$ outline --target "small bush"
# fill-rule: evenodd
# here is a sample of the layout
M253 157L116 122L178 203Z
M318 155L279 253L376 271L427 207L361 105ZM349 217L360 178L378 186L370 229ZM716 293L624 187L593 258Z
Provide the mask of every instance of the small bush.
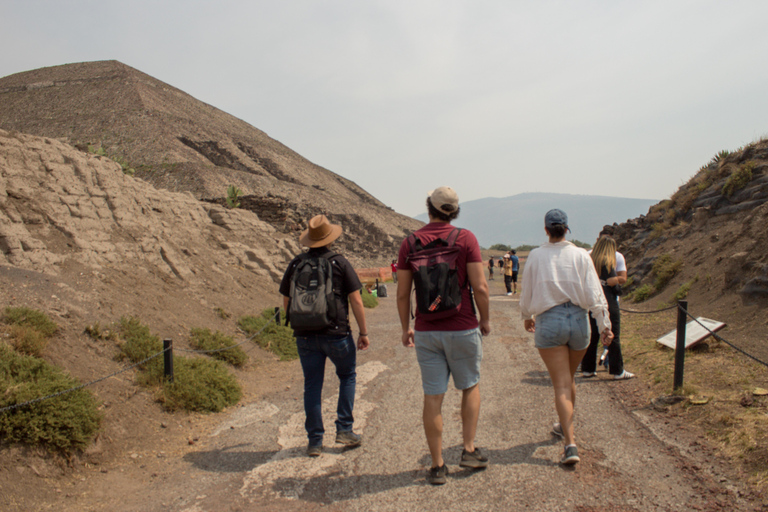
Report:
M43 312L24 307L6 307L5 312L4 322L10 325L16 325L30 327L38 331L44 336L48 338L52 337L58 331L58 326Z
M273 309L265 309L259 317L247 316L241 317L238 321L238 325L247 335L251 336L261 331L253 340L262 347L269 350L279 356L281 360L292 360L298 358L298 353L296 345L296 341L292 330L289 326L279 325L273 320L275 314ZM285 318L285 312L281 309L281 318Z
M570 241L575 245L580 248L583 248L588 250L592 248L592 245L588 243L575 239L574 239Z
M694 279L681 285L678 289L673 295L672 299L675 302L685 299L688 295L692 286L699 278Z
M755 165L755 161L749 161L742 165L730 175L723 187L722 192L725 196L730 197L737 191L743 188L752 180L753 172Z
M233 185L229 185L227 189L227 194L226 201L228 208L239 208L240 206L239 198L242 194L242 191L237 187Z
M117 327L119 333L124 341L120 347L121 353L117 359L127 359L133 363L137 363L163 350L163 344L157 336L152 335L148 327L141 324L139 319L132 317L122 317Z
M82 389L9 411L0 414L0 440L7 442L16 442L32 445L41 445L49 449L69 453L75 450L85 448L99 429L102 418L96 401L88 390ZM16 353L9 346L0 343L0 389L6 390L0 396L0 408L46 396L78 386L79 382L60 369L39 358Z
M116 332L112 330L106 329L101 326L99 322L94 323L96 324L89 325L85 327L84 332L86 334L90 337L95 340L108 340L113 341L117 340L118 336Z
M235 346L235 342L231 336L227 336L219 331L213 333L207 328L203 329L195 328L191 330L191 336L190 343L196 349L208 351L218 350L218 352L211 353L210 356L220 360L224 361L237 367L241 366L246 362L248 358L246 354L240 346ZM226 350L220 350L228 347L232 347Z
M648 237L648 241L653 240L660 237L668 227L666 223L661 223L657 222L652 225L652 229Z
M632 294L632 300L637 303L643 302L649 298L654 294L655 290L653 286L649 284L645 284L637 288Z
M377 297L373 296L364 286L361 290L361 294L364 307L371 309L377 307L379 304Z
M148 369L139 376L139 383L148 386L161 386L158 392L158 399L168 411L182 410L204 412L219 412L226 407L237 403L241 397L242 391L240 386L236 379L221 362L201 357L190 358L175 356L173 360L174 368L174 382L168 382L164 380L163 361L158 358L150 362Z
M10 340L11 344L15 350L21 353L33 356L40 357L47 345L48 340L44 335L37 330L31 327L19 325L12 325L10 328Z
M683 264L682 260L674 261L669 254L665 254L656 258L653 264L651 271L656 278L654 286L658 291L662 290L679 271Z

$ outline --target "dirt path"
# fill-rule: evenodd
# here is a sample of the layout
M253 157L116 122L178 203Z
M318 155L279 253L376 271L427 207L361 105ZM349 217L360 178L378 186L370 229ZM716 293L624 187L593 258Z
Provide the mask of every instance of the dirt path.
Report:
M594 511L760 510L739 499L736 488L730 485L695 441L676 439L646 408L632 410L622 400L623 391L638 381L613 382L603 373L591 381L578 381L577 436L583 461L571 470L558 465L562 444L550 435L551 423L556 420L549 379L528 334L522 331L516 298L504 295L501 280L491 281L492 335L485 339L481 387L483 401L477 443L490 453L491 464L486 471L472 472L457 467L461 451L459 407L460 393L450 390L444 406L446 459L451 471L447 486L433 487L425 483L425 471L430 462L422 429L420 376L414 352L401 346L393 288L377 309L368 311L372 349L359 354L355 428L365 437L362 447L345 451L332 445L332 435L326 436L326 452L317 459L306 458L299 362L287 363L275 375L273 392L224 414L195 420L193 444L170 439L168 450L135 453L122 465L103 472L97 468L82 481L73 481L50 507L59 510L169 511L206 512L238 510L315 511L443 510L458 504L469 510ZM332 430L336 377L328 368L324 398L325 429Z

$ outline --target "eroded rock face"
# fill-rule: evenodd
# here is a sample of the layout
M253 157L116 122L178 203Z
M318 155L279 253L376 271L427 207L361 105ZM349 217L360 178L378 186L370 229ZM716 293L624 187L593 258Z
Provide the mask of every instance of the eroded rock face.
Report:
M0 131L0 263L42 272L55 274L67 263L74 262L96 269L106 267L142 268L146 271L157 271L191 284L204 281L204 275L212 268L218 273L230 266L246 269L256 276L273 282L279 279L289 257L301 250L294 240L281 234L251 211L225 208L197 200L190 194L158 190L144 181L124 174L120 165L107 158L87 154L56 140Z

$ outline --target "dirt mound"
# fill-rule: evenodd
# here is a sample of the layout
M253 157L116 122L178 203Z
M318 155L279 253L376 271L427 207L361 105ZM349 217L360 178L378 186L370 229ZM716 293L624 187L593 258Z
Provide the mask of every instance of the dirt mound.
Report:
M647 303L652 307L675 302L675 293L682 296L686 287L690 310L694 315L717 319L729 325L723 336L768 363L766 308L768 304L768 239L765 234L768 223L768 140L762 140L733 152L721 152L699 171L669 199L651 207L648 214L623 224L606 227L612 231L628 261L630 283L629 292L645 286L653 296ZM663 257L671 278L662 286L653 266Z
M228 185L238 186L247 197L241 201L243 208L250 209L281 233L294 233L304 228L306 219L317 213L323 213L346 228L344 237L339 243L345 252L356 255L362 266L382 266L396 253L398 243L408 233L418 228L422 223L396 213L354 183L309 161L245 122L193 98L184 92L117 61L104 61L49 67L0 78L0 128L65 140L81 148L100 148L108 155L136 170L136 175L159 187L178 192L190 192L194 197L223 203Z

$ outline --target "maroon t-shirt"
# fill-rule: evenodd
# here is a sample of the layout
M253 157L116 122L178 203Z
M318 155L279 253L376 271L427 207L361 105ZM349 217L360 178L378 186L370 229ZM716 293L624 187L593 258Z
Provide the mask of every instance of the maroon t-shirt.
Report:
M416 307L415 318L415 331L462 331L477 328L479 324L471 302L471 294L468 286L463 286L462 291L461 307L457 315L447 318L430 321L428 315L420 314ZM457 263L457 271L460 285L467 283L467 275L466 264L474 262L483 262L479 244L474 234L465 229L461 229L455 244L461 248ZM446 239L455 227L448 223L432 222L413 233L421 240L423 246L438 238ZM399 251L397 265L399 269L410 270L407 260L410 251L407 237L402 243Z

